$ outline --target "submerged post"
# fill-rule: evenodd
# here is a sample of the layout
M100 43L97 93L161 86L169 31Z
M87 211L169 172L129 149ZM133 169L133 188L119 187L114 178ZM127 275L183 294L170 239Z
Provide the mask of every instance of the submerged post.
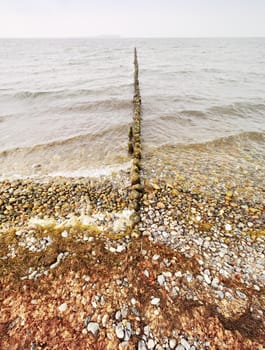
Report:
M140 206L143 193L143 187L141 184L141 178L140 174L141 166L141 153L142 149L141 144L141 100L139 84L139 70L137 52L136 47L134 50L134 87L133 110L133 121L132 125L129 130L129 143L128 147L129 153L131 149L132 156L131 181L130 203L130 207L133 211L132 218L132 226L133 230L132 235L134 237L139 237L138 225L140 221Z

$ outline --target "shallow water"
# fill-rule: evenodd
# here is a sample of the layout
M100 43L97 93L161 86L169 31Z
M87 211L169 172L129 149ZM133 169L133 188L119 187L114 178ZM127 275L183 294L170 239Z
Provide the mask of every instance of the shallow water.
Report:
M264 152L265 115L265 75L264 71L265 39L84 39L0 40L0 70L1 74L0 103L0 177L39 174L66 174L103 173L95 170L110 166L128 167L127 148L127 131L132 118L133 74L133 47L137 46L140 68L140 79L143 108L143 145L146 152L155 147L207 143L213 140L220 140L220 148L225 141L232 145L242 137L248 140L249 153L253 151L262 159Z

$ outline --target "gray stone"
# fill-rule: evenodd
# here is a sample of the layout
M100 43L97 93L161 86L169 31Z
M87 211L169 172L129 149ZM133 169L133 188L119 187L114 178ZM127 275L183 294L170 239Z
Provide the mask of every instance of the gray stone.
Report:
M204 274L203 277L204 275L204 279L207 284L211 284L211 280L209 276L207 275L209 274Z
M147 350L146 345L144 341L145 340L141 340L138 342L137 349L140 350Z
M62 303L64 304L61 304L58 308L60 312L65 312L66 311L68 307L66 303Z
M124 341L129 341L130 337L131 339L132 333L132 331L129 327L128 329L126 324L126 328L124 332L125 333L124 337Z
M170 349L174 349L176 347L177 343L176 339L173 339L173 338L169 340L169 345Z
M247 297L245 294L238 290L237 289L236 293L238 297L242 299L246 299Z
M158 283L161 285L163 285L165 282L165 278L163 274L162 274L158 276L157 279Z
M160 258L160 255L156 254L152 257L152 260L156 261L157 260Z
M219 279L216 277L214 277L211 284L214 288L217 288L219 283Z
M151 303L150 301L151 305L158 306L160 302L160 298L155 298L151 299Z
M225 298L224 297L224 293L221 291L219 290L215 292L217 296L221 299Z
M149 339L147 343L147 348L150 349L154 349L155 345L156 345L154 340L153 339Z
M143 331L144 329L144 333L148 338L150 334L150 328L147 324L147 326L144 326Z
M121 316L121 312L119 309L115 314L115 318L116 320L120 320L122 315Z
M125 334L122 322L120 322L120 324L119 322L115 328L115 330L116 336L120 339L124 339L125 335Z
M87 326L87 331L91 333L95 336L97 336L99 332L99 327L98 323L94 322L89 322Z
M180 344L174 349L177 350L185 350L184 346L181 344Z
M181 344L185 349L186 350L190 350L190 345L186 339L182 338L181 340Z

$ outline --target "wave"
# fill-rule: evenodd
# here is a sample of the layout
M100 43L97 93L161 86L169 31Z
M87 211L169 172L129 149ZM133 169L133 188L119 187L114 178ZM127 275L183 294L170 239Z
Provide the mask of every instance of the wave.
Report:
M202 111L196 110L183 110L179 112L181 113L179 114L186 116L194 117L207 118L207 114Z
M108 99L104 100L94 101L90 101L92 102L79 103L73 106L67 108L68 111L75 112L98 111L97 110L111 111L115 111L124 109L128 109L132 107L132 101L130 100L109 99Z
M214 148L219 149L226 147L231 148L229 147L237 145L241 148L250 145L251 147L255 144L261 146L265 151L265 132L248 131L244 132L227 136L220 137L213 140L208 141L204 142L183 143L173 144L168 144L157 147L158 148L178 148L193 149L193 148L205 150L209 148L212 149Z
M100 168L104 169L111 165L113 172L116 165L123 164L130 161L127 150L127 138L128 124L118 125L96 134L89 134L77 135L66 139L53 141L41 144L17 148L10 149L0 152L0 160L1 164L0 177L6 178L13 177L14 174L18 174L18 177L37 176L84 176L95 176L95 170Z
M71 146L77 145L79 146L84 145L88 145L99 140L105 140L109 135L111 138L111 142L117 138L117 139L125 135L127 136L128 124L122 124L114 125L106 130L96 133L88 133L74 136L66 139L50 141L50 142L39 144L31 146L21 147L17 147L1 151L0 152L0 157L6 157L17 152L22 153L30 153L47 149L54 149L60 147L72 145Z
M237 102L230 104L226 105L214 106L208 109L207 112L214 114L229 115L227 116L236 115L246 117L248 113L258 112L260 113L264 113L265 111L265 104L259 103L252 103Z
M84 96L96 95L101 94L105 94L107 95L115 89L131 89L133 85L132 83L127 83L125 84L110 85L94 88L96 89L83 88L85 89L64 89L54 90L32 91L20 91L15 93L11 92L6 89L3 95L5 96L22 100L30 99L34 100L44 98L66 98Z

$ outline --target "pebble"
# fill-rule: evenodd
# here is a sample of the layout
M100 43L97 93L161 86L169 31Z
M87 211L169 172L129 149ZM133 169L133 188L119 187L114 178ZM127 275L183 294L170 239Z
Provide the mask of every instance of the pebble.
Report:
M181 344L180 344L174 349L177 350L186 350L185 347Z
M211 284L213 288L217 288L219 283L219 279L216 277L214 277Z
M149 278L149 271L145 269L144 271L144 275L148 278Z
M65 229L61 234L61 235L63 238L67 238L68 237L68 233Z
M227 231L231 231L232 230L232 226L231 225L227 223L226 225L225 223L225 230Z
M87 326L87 331L91 333L96 337L98 334L100 329L98 323L94 322L89 322Z
M186 350L190 350L190 345L186 339L182 338L180 344L181 342L181 344L185 349Z
M120 310L118 310L115 314L115 318L116 320L120 320L122 315Z
M153 262L154 261L157 261L160 257L160 255L156 254L152 257Z
M152 304L150 305L158 306L160 303L160 298L158 298L154 297L155 298L152 298L150 303Z
M60 312L65 312L66 311L68 307L66 303L62 303L64 304L61 304L58 308Z
M209 275L205 273L203 276L204 276L204 279L207 284L211 284L211 280L209 276L207 276Z
M137 348L139 350L147 350L146 345L144 340L140 340L138 343Z
M236 293L238 297L242 299L246 299L247 297L244 293L238 290L237 289Z
M224 297L224 293L222 291L218 290L219 291L215 291L216 295L221 299L225 298Z
M150 333L150 328L147 324L146 326L144 326L143 330L145 335L148 337L149 337Z
M177 343L176 339L170 339L169 341L169 345L170 349L174 349L176 347Z
M123 245L118 245L116 249L117 252L120 253L124 251L125 249L126 251L126 247Z
M119 339L123 339L125 335L124 330L124 328L122 322L121 322L115 327L115 331L116 335Z
M147 348L151 350L152 348L153 350L156 344L154 340L153 339L149 339L147 343Z
M158 276L157 279L158 283L161 285L163 285L165 282L165 278L163 274L162 274Z

